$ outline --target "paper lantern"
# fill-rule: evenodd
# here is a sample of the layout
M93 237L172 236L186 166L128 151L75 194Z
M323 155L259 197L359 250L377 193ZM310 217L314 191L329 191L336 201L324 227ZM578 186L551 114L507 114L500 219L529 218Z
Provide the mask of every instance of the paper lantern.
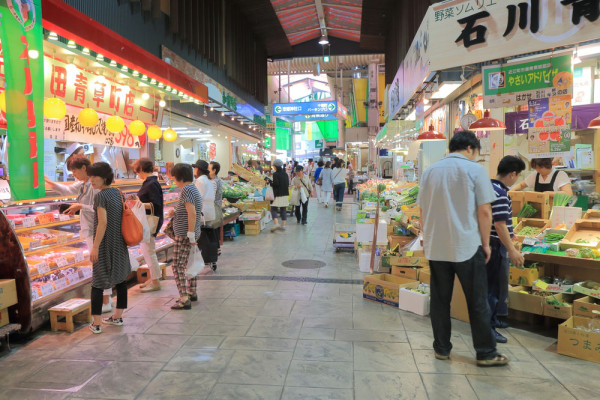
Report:
M161 138L163 133L162 132L161 128L156 125L151 125L153 126L148 127L148 132L147 130L148 138L153 140L157 140Z
M130 123L129 127L129 131L132 135L136 136L140 136L144 134L146 129L146 128L145 124L141 121L139 120L135 120Z
M50 119L62 119L66 114L66 107L65 102L61 100L56 98L49 98L44 101L43 112L46 117Z
M177 139L177 135L176 131L170 128L163 132L163 137L166 142L172 142L176 140Z
M78 120L82 127L92 127L96 126L99 120L99 117L97 113L94 109L88 108L86 108L81 110L78 116Z
M114 116L109 117L106 121L106 127L109 132L114 133L118 133L122 132L125 126L124 120L119 116L114 115Z
M6 91L2 91L4 92L0 93L0 110L6 112Z

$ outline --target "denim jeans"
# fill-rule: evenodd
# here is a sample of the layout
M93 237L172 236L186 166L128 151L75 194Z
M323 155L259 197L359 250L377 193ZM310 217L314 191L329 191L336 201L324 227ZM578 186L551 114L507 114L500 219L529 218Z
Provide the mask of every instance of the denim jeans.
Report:
M345 183L339 183L334 185L334 199L336 202L336 207L341 207L344 197L345 187Z
M496 327L498 323L498 316L508 316L508 294L509 262L507 254L507 250L501 242L502 241L492 239L490 245L492 253L490 261L486 264L488 288L488 299L491 315L491 324L492 328Z
M455 275L457 275L463 289L466 298L474 347L477 354L477 360L491 359L497 355L495 338L490 325L490 314L487 299L487 276L485 266L485 255L481 246L472 258L463 262L430 261L431 277L431 289L430 314L434 337L433 345L435 352L441 355L449 355L452 348L451 337L450 305L452 297Z

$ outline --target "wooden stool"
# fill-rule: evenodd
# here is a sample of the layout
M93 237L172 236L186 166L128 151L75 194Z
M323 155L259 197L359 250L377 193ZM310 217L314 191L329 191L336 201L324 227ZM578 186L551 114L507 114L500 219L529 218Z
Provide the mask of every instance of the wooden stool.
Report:
M91 302L89 299L73 298L49 309L50 315L51 329L52 331L65 330L72 333L74 330L74 321L88 323L92 320L91 307ZM59 322L58 317L65 317L65 322Z
M150 271L148 266L146 265L142 265L144 266L139 266L137 270L137 279L138 283L143 283L149 280L150 280Z

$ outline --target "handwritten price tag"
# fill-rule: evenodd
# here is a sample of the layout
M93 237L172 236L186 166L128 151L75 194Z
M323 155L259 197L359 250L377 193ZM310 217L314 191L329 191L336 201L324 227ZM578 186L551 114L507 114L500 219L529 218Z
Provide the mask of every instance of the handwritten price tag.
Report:
M532 246L536 244L536 239L531 237L525 237L522 244Z
M59 214L59 221L63 222L65 221L69 221L71 219L69 215L61 214Z
M38 216L39 225L40 224L49 224L55 222L55 218L53 213L45 213L47 214L42 214Z
M29 243L29 248L32 249L38 248L41 247L41 240L37 239L39 240L34 240Z
M69 241L67 240L69 239L67 235L59 235L57 238L57 243L59 244L63 244Z
M47 273L50 272L50 268L47 262L42 262L38 264L37 265L38 274L42 274L42 275Z
M88 278L92 276L92 268L86 268L82 270L84 271L83 272L84 278Z
M56 290L60 290L66 288L67 286L67 282L66 278L61 278L55 281L54 282L54 283Z
M71 273L66 276L67 279L69 284L72 285L80 281L80 277L79 277L78 273Z
M28 228L33 227L36 225L35 218L33 217L27 217L23 219L23 227Z
M60 268L64 267L68 265L68 261L63 257L59 257L55 259L55 260L57 264L58 268Z
M84 261L85 258L82 252L79 252L75 254L75 262L78 263Z
M36 301L39 297L39 294L36 288L33 288L31 291L32 297L32 301Z
M54 291L54 287L52 283L48 283L41 286L40 285L41 294L42 292L42 297L52 294Z
M535 283L535 286L540 289L545 291L548 287L550 285L541 280L537 280Z

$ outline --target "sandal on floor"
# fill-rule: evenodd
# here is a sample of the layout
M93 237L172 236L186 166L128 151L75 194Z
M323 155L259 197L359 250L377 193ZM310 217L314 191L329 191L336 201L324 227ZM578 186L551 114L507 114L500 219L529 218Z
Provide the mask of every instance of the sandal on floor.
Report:
M176 310L187 310L191 309L191 302L189 299L185 302L181 301L182 300L177 300L175 304L171 307L171 309Z
M450 356L451 355L443 355L436 352L435 353L435 358L439 360L449 360Z
M487 367L502 366L508 364L509 360L505 355L499 354L494 357L495 358L484 360L477 360L477 366L483 367Z

